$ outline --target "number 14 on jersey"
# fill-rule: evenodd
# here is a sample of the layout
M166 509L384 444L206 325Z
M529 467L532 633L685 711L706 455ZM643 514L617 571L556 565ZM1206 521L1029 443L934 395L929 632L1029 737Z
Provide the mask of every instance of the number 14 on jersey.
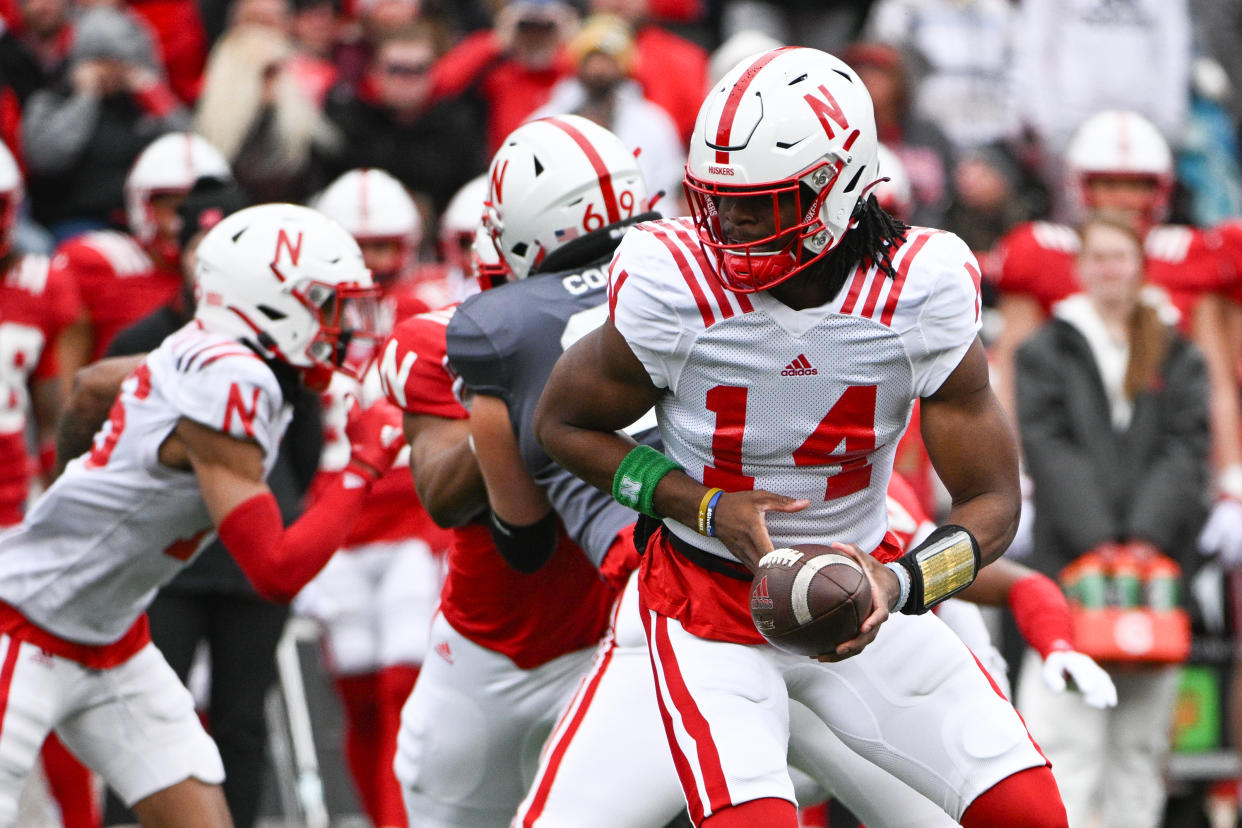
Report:
M862 490L870 484L872 467L867 458L876 447L875 430L876 386L850 386L830 408L814 430L791 455L796 466L840 465L840 471L827 477L824 500L844 497ZM716 415L716 423L712 438L713 465L704 467L702 482L705 486L737 491L754 489L755 480L743 472L742 453L747 409L748 387L719 385L706 392L706 407Z

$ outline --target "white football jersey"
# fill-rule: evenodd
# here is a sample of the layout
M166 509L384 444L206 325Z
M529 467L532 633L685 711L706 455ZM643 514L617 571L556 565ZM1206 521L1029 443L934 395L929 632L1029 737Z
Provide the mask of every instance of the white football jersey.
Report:
M206 332L193 322L169 337L128 377L90 451L70 462L63 474L33 507L22 523L0 536L0 598L40 627L70 641L94 645L113 643L140 616L160 586L172 579L215 534L194 472L171 469L158 462L158 449L183 416L241 439L253 440L263 449L265 474L271 470L282 435L292 415L274 374L260 358L234 339Z
M909 422L914 399L934 393L962 360L979 329L978 265L968 247L952 233L912 227L893 257L895 279L871 267L858 267L835 298L824 306L794 311L766 293L738 294L723 289L689 219L674 219L637 225L618 246L610 271L614 323L657 386L669 389L656 408L666 453L696 479L729 492L757 488L811 501L808 508L798 513L768 513L767 524L774 544L852 542L871 552L887 532L886 493L897 444ZM668 529L699 548L732 559L722 543L668 518Z

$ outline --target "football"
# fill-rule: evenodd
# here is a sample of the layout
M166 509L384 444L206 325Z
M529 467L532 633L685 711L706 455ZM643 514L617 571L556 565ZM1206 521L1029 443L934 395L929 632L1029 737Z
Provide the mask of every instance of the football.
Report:
M795 654L814 656L834 651L838 645L857 636L862 622L870 612L872 603L869 582L861 566L852 558L828 546L804 544L788 548L777 549L762 558L754 575L750 595L751 615L757 629L773 646Z

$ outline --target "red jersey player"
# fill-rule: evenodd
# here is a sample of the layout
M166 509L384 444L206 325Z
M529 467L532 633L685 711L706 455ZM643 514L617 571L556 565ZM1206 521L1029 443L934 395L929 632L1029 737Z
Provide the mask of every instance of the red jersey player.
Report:
M232 178L225 158L203 138L192 133L170 133L155 140L138 156L125 182L126 212L129 234L114 230L93 231L63 242L52 257L52 269L76 284L92 328L91 338L65 357L68 372L101 357L115 334L177 297L182 288L176 207L200 177Z
M342 698L346 722L345 753L358 795L371 821L378 826L405 826L405 810L393 767L400 712L427 654L427 634L441 585L439 553L448 545L448 534L434 524L417 500L406 451L374 485L346 543L298 599L298 610L318 618L324 626L325 659ZM381 327L391 331L392 322L428 309L415 295L415 283L409 274L422 227L415 203L397 180L381 170L364 168L345 172L316 199L314 207L340 223L356 239L381 294ZM377 372L371 369L360 383L338 374L323 395L325 435L319 486L343 472L349 460L349 442L345 431L350 405L355 398L365 406L383 397Z
M380 374L388 399L404 410L412 476L421 501L439 525L455 527L439 609L432 624L429 658L403 711L395 766L411 821L421 826L507 826L530 781L540 748L561 709L590 662L594 647L607 628L615 591L605 585L581 551L561 533L551 561L533 575L510 568L494 547L486 522L487 495L469 441L468 410L454 394L456 379L447 365L446 327L454 311L453 307L412 317L399 325L381 353ZM492 279L496 265L495 250L477 246Z
M76 287L66 274L50 267L46 255L19 255L12 249L12 235L24 189L20 172L7 147L0 143L0 527L20 523L29 495L34 471L48 484L55 458L55 429L65 383L61 380L58 355L90 335ZM59 805L65 825L89 825L98 821L89 774L54 738L50 738L43 757L50 790ZM38 463L33 462L28 447L32 422L38 448Z
M28 447L28 425L33 417L39 448L38 468L45 476L51 472L54 459L54 435L61 397L58 355L59 344L81 329L82 309L75 285L62 273L50 268L47 256L18 254L12 247L12 236L24 190L20 172L8 148L0 143L0 526L9 526L21 520L29 491L33 464Z

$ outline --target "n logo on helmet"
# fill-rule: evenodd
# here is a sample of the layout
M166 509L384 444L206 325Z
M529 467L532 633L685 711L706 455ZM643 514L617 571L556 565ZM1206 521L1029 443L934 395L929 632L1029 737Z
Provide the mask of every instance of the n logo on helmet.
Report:
M509 161L506 159L500 166L494 166L491 172L490 185L492 196L491 200L493 204L498 204L503 202L502 188Z
M289 264L294 267L298 266L303 239L303 233L297 230L296 241L291 240L283 227L278 232L274 257L269 266L280 282L286 281L278 266L281 261L282 250L286 252Z
M813 93L809 93L803 96L805 100L817 117L829 139L834 139L836 134L830 122L834 122L842 131L850 129L849 124L841 107L823 84L818 87L818 92L823 96L822 100Z

